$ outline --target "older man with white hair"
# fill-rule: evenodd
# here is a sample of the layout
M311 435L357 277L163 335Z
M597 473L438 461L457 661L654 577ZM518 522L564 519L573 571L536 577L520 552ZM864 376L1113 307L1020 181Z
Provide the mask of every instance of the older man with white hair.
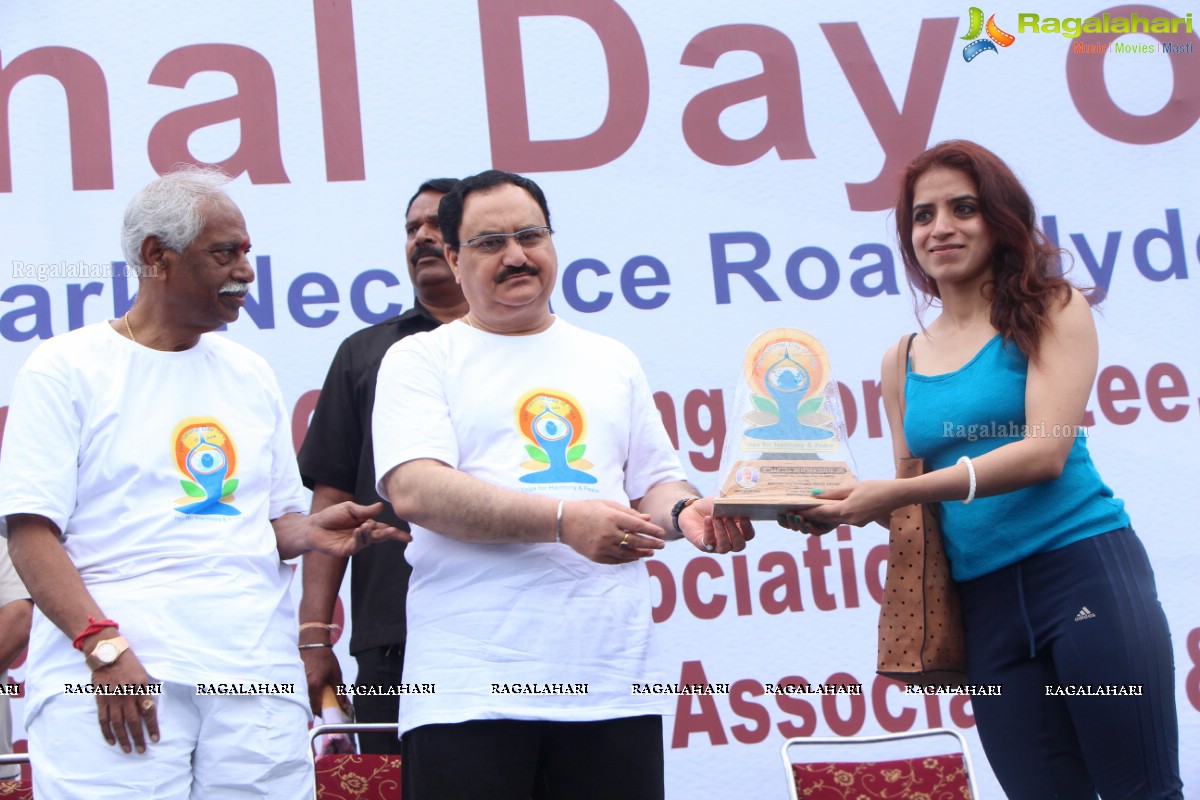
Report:
M229 178L215 169L189 168L162 177L141 190L127 209L122 237L128 263L139 274L138 298L125 316L55 337L36 349L15 380L0 469L0 514L8 515L10 556L37 605L30 644L26 722L37 797L53 798L302 798L312 791L306 748L308 706L289 589L292 571L284 560L313 549L344 557L373 540L408 536L370 521L380 507L341 503L309 517L291 444L289 417L267 362L212 331L237 319L254 272L247 258L250 242L242 214L223 189Z

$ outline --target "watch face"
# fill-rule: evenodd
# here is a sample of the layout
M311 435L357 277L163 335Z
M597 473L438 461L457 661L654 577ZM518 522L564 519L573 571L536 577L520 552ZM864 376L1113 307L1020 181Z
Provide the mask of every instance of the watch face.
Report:
M94 655L97 660L106 664L110 664L114 662L118 655L116 646L112 643L107 641L99 644L94 651Z

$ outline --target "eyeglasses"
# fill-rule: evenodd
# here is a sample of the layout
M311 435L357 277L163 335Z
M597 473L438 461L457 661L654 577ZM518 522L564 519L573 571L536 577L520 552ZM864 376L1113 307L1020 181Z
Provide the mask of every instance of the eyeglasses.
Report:
M535 249L549 240L552 230L547 226L536 226L509 233L484 234L462 242L463 246L470 247L484 255L494 255L500 253L507 245L507 240L514 239L521 248L525 250Z

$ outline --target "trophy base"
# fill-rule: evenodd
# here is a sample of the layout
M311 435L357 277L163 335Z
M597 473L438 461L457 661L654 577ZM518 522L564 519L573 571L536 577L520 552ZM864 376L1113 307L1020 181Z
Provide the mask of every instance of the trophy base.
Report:
M802 510L833 501L812 497L807 498L753 499L748 498L738 499L717 499L714 504L714 515L720 517L741 517L753 520L777 520L780 515L787 511Z
M715 500L714 514L725 517L744 517L763 520L774 519L786 511L808 508L833 501L813 495L813 489L829 489L855 481L854 475L845 462L819 459L794 460L786 459L759 459L736 462Z

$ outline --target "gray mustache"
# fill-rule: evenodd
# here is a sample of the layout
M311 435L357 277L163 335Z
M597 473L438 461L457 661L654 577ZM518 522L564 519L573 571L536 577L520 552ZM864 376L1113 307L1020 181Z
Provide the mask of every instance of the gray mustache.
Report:
M218 294L243 294L248 292L249 284L245 282L237 281L230 281L221 287Z

